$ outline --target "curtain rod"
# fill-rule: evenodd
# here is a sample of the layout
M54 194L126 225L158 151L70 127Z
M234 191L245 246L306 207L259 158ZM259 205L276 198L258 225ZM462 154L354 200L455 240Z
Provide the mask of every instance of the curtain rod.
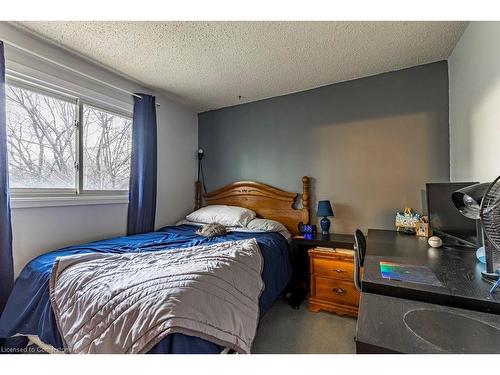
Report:
M122 92L133 96L142 99L142 96L139 95L97 78L66 65L51 59L21 46L8 40L2 39L3 42L15 48L30 54L50 63L51 63L65 69L75 73L109 87ZM156 106L159 106L158 102Z

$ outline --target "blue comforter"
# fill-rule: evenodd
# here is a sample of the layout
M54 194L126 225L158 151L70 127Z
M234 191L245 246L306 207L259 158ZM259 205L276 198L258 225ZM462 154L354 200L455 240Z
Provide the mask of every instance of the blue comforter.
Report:
M234 232L222 237L205 238L195 234L197 227L186 225L162 228L158 231L138 235L116 238L68 247L47 253L34 259L23 269L16 282L0 320L0 338L6 338L18 333L24 335L36 335L44 342L61 349L62 344L49 298L49 280L53 263L57 257L95 252L110 253L143 252L194 246L229 241L256 238L264 259L262 277L265 284L265 289L260 298L260 308L262 316L284 289L291 277L291 267L289 256L288 244L284 237L277 233L256 233ZM220 353L223 348L218 345L196 337L176 333L167 336L151 349L150 353Z

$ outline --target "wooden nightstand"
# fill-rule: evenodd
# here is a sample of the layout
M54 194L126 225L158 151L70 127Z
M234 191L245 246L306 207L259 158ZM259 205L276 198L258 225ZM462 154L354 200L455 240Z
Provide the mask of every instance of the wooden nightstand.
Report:
M334 312L340 315L344 315L357 316L359 303L360 294L354 284L354 250L335 248L337 249L315 248L309 250L310 284L309 310L315 312L323 310Z
M324 236L318 233L308 236L294 236L291 245L291 254L293 270L293 274L289 289L288 301L294 309L298 309L305 298L309 290L309 261L308 250L316 247L335 248L353 249L354 245L354 237L350 234L340 234L332 233L328 236Z

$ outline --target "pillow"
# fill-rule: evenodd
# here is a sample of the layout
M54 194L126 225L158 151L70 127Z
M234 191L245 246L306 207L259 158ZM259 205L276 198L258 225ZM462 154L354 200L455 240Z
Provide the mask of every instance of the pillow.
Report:
M284 225L276 221L268 219L264 219L256 218L254 219L248 223L247 228L253 230L267 232L281 232L288 231Z
M194 222L207 224L212 223L216 223L230 227L246 227L249 222L257 216L254 211L240 207L223 205L211 205L209 206L203 207L186 216L187 220Z
M206 224L199 228L195 233L201 236L207 237L211 237L222 236L226 235L227 233L226 227L220 224L216 223L209 223L211 224Z

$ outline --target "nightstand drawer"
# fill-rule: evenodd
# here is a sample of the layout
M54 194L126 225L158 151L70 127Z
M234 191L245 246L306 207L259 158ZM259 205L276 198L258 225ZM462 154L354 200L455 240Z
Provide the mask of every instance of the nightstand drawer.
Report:
M317 257L311 257L312 265L312 272L316 275L321 275L329 277L335 279L339 280L343 280L352 282L354 273L354 263L351 261L341 260L329 258Z
M312 280L314 284L312 290L314 291L311 297L316 299L345 305L345 304L357 307L359 303L360 294L353 284L352 282L345 282L322 277L315 276Z

